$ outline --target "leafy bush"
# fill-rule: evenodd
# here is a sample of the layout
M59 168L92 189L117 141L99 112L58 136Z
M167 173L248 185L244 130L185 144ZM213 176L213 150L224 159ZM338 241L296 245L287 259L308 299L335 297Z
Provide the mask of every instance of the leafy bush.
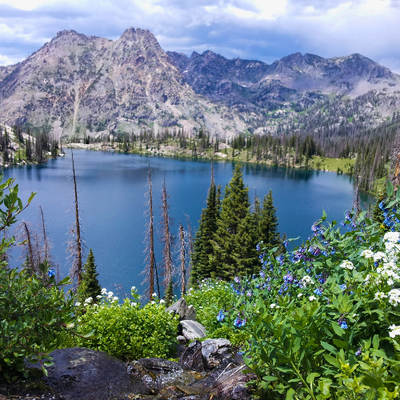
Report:
M162 300L158 301L155 297L141 309L138 295L134 289L132 295L133 299L125 299L121 305L117 296L103 288L102 295L99 295L99 304L93 303L93 299L89 298L85 300L84 304L76 303L77 310L81 315L77 320L76 331L78 335L93 332L90 338L74 336L73 341L75 345L82 346L92 349L104 351L113 356L126 360L154 357L166 358L171 356L176 349L176 337L179 320L176 316L165 312L165 307Z
M372 221L363 214L346 213L346 219L342 224L347 230L343 234L335 222L327 223L325 213L321 221L313 225L313 237L304 245L275 258L273 249L262 256L263 267L259 277L249 278L236 278L236 291L240 296L235 310L230 311L228 318L236 317L234 324L243 327L251 337L246 353L246 362L257 374L260 393L268 394L268 398L305 399L391 399L400 397L400 270L398 266L400 251L400 234L393 231L399 228L400 216L397 211L400 194L393 200L393 190L389 185L388 194L392 200L379 204L385 217L382 224Z
M57 284L54 278L54 270L49 270L47 264L41 264L39 273L35 274L26 270L8 269L7 261L0 261L0 372L7 379L11 379L21 373L27 377L26 360L32 362L39 362L45 372L43 360L47 354L57 347L56 333L68 327L72 321L72 300L66 300L64 292L61 287L69 283L68 278ZM15 180L11 179L0 185L0 231L5 231L15 222L17 215L23 211L34 197L34 192L30 197L26 206L23 206L22 202L18 197L18 185L13 185ZM5 254L9 248L15 241L14 236L7 240L4 235L0 245L0 255L2 260L6 259Z
M198 289L191 288L185 298L189 305L193 305L196 310L196 320L202 324L206 329L208 338L225 338L230 340L234 346L243 345L248 338L248 334L233 325L235 318L232 314L228 315L225 311L235 309L238 297L233 289L231 284L224 281L209 279L204 279L199 284ZM225 313L227 316L225 320Z
M0 369L6 378L10 379L19 373L27 374L25 359L33 363L38 362L43 367L49 363L43 363L43 359L47 358L47 354L58 347L57 333L72 325L73 298L66 299L62 286L70 283L68 277L57 284L52 270L47 271L47 266L42 264L40 269L44 276L30 275L26 269L19 272L15 269L9 270L0 266L0 351L1 355L0 362Z

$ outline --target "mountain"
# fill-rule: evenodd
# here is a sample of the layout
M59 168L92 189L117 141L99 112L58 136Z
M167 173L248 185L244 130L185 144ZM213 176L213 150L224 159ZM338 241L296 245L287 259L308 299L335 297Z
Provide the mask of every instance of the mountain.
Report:
M315 55L295 53L269 65L260 61L236 59L231 60L210 51L199 54L195 52L190 56L174 52L164 52L152 33L146 30L130 28L116 41L93 36L86 36L73 31L63 31L24 61L12 66L0 67L0 123L29 125L50 130L59 135L95 135L107 132L136 132L145 128L158 130L170 127L180 127L188 131L206 128L213 134L231 136L241 132L276 133L315 121L309 128L315 130L319 124L362 124L373 127L378 125L400 110L400 76L364 56L357 54L327 59Z
M221 131L221 115L215 111L215 105L193 91L169 57L161 48L154 36L149 31L130 28L124 32L120 39L113 41L107 39L79 34L74 31L60 31L55 38L25 60L15 66L2 68L0 72L0 90L1 94L0 113L4 122L25 124L25 123L50 129L61 134L87 134L109 130L131 131L140 127L169 127L178 125L189 129L204 126L211 130ZM230 111L223 106L218 108L230 117ZM244 129L244 124L238 120L238 129Z

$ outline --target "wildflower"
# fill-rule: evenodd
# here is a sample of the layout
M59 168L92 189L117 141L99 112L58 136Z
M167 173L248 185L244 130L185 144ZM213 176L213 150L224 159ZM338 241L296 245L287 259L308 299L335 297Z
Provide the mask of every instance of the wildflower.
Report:
M152 296L153 297L157 297L158 296L157 293L153 293Z
M101 290L101 294L103 295L107 295L107 289L103 288Z
M385 253L381 252L376 252L378 253L375 253L373 257L375 262L377 262L381 260L387 261L387 258Z
M236 327L240 327L241 325L241 321L239 317L237 317L234 322L234 326Z
M262 271L261 270L260 275L263 279L264 278L266 277L265 273Z
M377 292L375 295L375 300L383 300L383 299L388 297L387 295L382 292Z
M217 316L217 320L220 322L222 322L224 320L225 316L222 309L221 309L218 314Z
M113 302L117 301L120 299L116 296L113 297Z
M312 295L313 296L309 296L309 300L312 301L318 299L316 297Z
M371 250L367 249L368 250L364 250L361 254L361 256L367 259L372 258L373 258L374 254Z
M362 352L362 350L360 346L355 354L356 356L360 356Z
M101 299L102 297L102 295L97 295L96 297L97 299Z
M346 321L342 321L340 324L340 328L344 329L348 329L348 326Z
M82 304L80 302L76 302L75 305L76 306L80 306Z
M301 298L303 295L303 293L300 293L296 296L299 298Z
M318 288L315 290L314 289L314 293L319 296L323 295L322 294L322 290Z
M389 303L395 306L398 306L396 305L400 304L400 290L398 289L393 289L388 292L389 299Z
M398 243L399 241L400 236L399 232L386 232L384 236L384 240L387 241L394 243Z
M343 290L343 291L347 289L347 285L346 284L342 284L341 286L340 284L340 289Z
M164 298L163 300L162 298L160 301L160 304L164 304L165 302Z
M136 302L132 302L131 304L134 308L135 306L136 308L137 304Z
M89 298L85 299L85 303L90 303L94 300L93 299L92 297L87 297Z
M55 276L55 271L53 269L49 269L48 271L48 275L50 278Z
M389 336L392 338L396 338L395 337L400 335L400 326L393 325L388 328L391 329L391 332L389 332Z
M109 291L111 292L108 292L108 295L107 295L110 300L113 296L114 295L113 292Z
M281 308L276 304L274 303L273 302L270 306L271 309L276 308Z
M341 269L342 268L352 270L354 269L354 266L352 262L348 260L346 260L344 261L340 264Z
M131 288L131 291L135 291L136 289L135 285L134 287L133 285Z
M302 286L306 287L308 283L309 284L314 284L314 281L312 280L310 276L307 275L303 277L300 282L301 282Z

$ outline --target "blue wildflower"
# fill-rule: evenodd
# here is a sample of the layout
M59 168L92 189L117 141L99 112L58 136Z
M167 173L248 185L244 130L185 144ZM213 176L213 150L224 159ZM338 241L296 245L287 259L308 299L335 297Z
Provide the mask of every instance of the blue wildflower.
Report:
M237 317L234 322L234 326L237 327L241 327L242 325L241 326L242 322L241 319L238 317Z
M322 290L318 288L315 290L314 289L314 293L319 296L323 295L322 294Z
M217 316L217 320L220 322L222 322L224 320L225 316L222 309L221 309L218 314Z
M348 329L348 326L346 321L342 321L340 325L341 328L344 329Z
M50 277L54 277L55 275L55 271L53 269L49 269L48 272L48 276Z
M347 285L346 284L342 284L341 286L340 284L340 289L343 290L343 291L347 289Z
M362 350L360 346L355 354L356 356L360 356L362 352Z

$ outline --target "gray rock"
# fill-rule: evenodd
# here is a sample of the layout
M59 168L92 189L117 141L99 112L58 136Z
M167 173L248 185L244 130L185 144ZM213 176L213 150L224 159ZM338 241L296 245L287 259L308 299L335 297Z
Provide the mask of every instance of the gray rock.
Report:
M199 323L195 321L188 320L184 320L180 322L180 329L182 330L182 334L185 338L189 340L193 340L202 338L206 337L206 331L204 326Z
M220 364L220 363L226 359L231 358L231 344L229 340L225 339L206 339L202 344L202 354L204 358L207 368L214 368Z
M177 337L177 341L179 344L183 344L187 343L187 339L182 335L178 335Z
M45 384L68 400L84 399L87 400L104 400L114 398L123 397L134 394L144 394L149 395L154 393L141 380L129 375L125 365L122 361L103 352L96 351L78 347L55 350L50 354L53 359L54 364L48 368L48 377L44 378Z
M183 354L179 360L179 364L182 365L185 370L195 370L193 371L204 372L205 368L204 360L202 354L202 343L196 340L191 343Z
M188 310L188 307L186 302L185 299L181 298L176 302L165 310L168 313L172 312L173 313L179 315L179 318L182 319L184 318Z
M190 305L187 310L187 311L184 316L183 320L191 320L196 321L196 310L193 305Z

